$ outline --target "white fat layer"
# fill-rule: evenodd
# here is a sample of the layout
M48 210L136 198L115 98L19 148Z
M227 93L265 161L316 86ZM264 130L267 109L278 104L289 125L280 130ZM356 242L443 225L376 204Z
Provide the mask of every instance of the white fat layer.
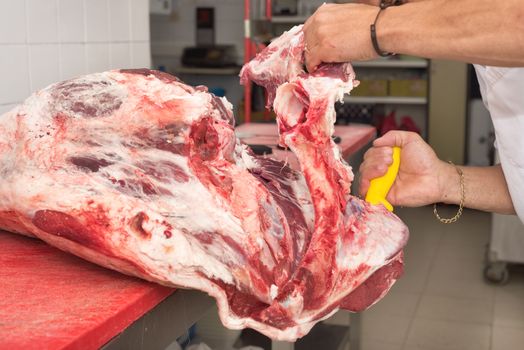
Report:
M270 288L270 295L272 300L275 299L278 294L278 287L276 285L272 284Z

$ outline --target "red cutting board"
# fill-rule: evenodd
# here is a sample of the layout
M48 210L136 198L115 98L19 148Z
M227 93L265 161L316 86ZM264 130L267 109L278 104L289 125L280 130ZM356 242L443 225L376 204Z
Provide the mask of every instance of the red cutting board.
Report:
M121 274L95 265L50 246L39 240L0 231L0 349L97 349L110 340L172 293L175 290Z
M240 125L236 129L236 134L244 143L249 144L265 145L274 147L273 152L269 157L286 162L294 169L299 169L298 159L289 151L281 150L276 148L279 139L278 132L278 126L274 123L248 123ZM361 124L352 124L350 125L336 125L334 135L340 137L341 141L338 145L341 150L343 158L346 160L361 149L375 138L376 134L376 130L373 126Z

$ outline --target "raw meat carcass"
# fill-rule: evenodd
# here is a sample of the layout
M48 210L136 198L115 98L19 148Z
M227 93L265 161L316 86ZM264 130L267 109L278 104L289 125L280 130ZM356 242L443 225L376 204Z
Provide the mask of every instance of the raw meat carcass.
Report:
M334 304L351 311L362 311L384 296L402 272L403 264L402 248L407 241L408 231L400 221L381 206L372 206L350 195L350 187L353 177L351 167L341 159L339 148L332 140L336 115L334 104L357 85L354 72L350 64L322 64L311 75L304 71L304 42L302 26L296 26L277 39L264 51L242 68L240 76L243 83L253 81L267 89L268 107L273 107L277 115L281 145L290 148L298 159L310 192L315 214L313 233L301 262L294 274L280 290L276 303L266 310L269 319L272 312L290 315L299 304L298 313L292 317L307 320L308 316L319 315L318 308Z
M232 109L226 99L213 96L203 87L194 88L165 73L147 70L122 70L89 75L52 85L28 98L23 104L0 117L0 228L37 237L59 248L106 267L169 286L199 289L216 298L221 319L225 326L236 329L251 327L275 339L293 340L306 334L317 321L330 315L342 306L355 311L362 310L375 302L388 290L402 270L402 248L407 238L407 230L400 220L381 207L373 207L349 195L352 173L330 140L333 120L332 102L353 83L347 65L331 66L308 78L304 73L284 77L291 82L278 88L275 108L279 114L283 142L295 151L301 163L303 174L278 161L253 155L235 136Z

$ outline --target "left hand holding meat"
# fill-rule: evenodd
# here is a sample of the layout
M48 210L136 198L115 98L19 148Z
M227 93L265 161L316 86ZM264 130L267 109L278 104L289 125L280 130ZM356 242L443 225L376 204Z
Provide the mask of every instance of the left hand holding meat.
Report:
M307 68L309 72L314 71L319 64L323 63L357 61L368 60L378 57L372 45L370 38L370 26L374 21L378 11L378 7L362 4L323 4L317 10L306 22L303 29L305 37L306 49L305 55Z

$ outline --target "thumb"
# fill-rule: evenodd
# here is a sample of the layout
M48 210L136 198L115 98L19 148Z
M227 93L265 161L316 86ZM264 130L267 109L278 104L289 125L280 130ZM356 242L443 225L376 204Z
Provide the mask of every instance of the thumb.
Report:
M394 147L396 146L402 148L408 144L412 142L420 140L420 135L414 132L402 131L397 130L393 130L388 132L384 135L373 142L373 145L377 147Z

